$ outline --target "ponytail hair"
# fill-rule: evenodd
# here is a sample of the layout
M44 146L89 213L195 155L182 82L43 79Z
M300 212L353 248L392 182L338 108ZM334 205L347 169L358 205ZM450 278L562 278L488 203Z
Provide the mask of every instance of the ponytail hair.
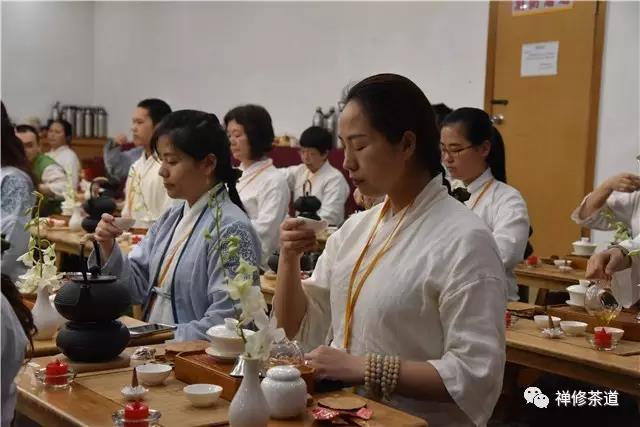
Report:
M157 153L158 141L161 136L167 136L175 147L196 160L203 160L210 154L214 155L217 160L213 178L218 182L225 183L231 201L241 209L246 212L236 188L236 184L242 172L232 167L230 144L226 133L215 114L194 110L179 110L166 115L157 126L151 139L152 150Z
M444 118L442 123L442 127L449 126L458 126L461 133L468 140L472 146L479 146L487 140L490 144L490 151L486 159L487 165L496 179L505 183L507 182L506 172L505 149L504 143L501 135L498 130L494 127L488 114L484 111L476 108L464 107L455 110Z
M443 183L451 195L451 187L445 176L445 170L441 162L440 137L433 108L423 91L413 82L408 78L395 74L379 74L364 79L351 88L346 96L345 103L353 101L358 103L374 129L383 134L392 145L400 142L405 132L409 131L415 134L416 139L415 160L419 167L429 172L433 178L440 172Z
M487 158L487 163L491 169L492 173L497 180L507 183L505 152L505 146L501 134L495 126L492 126L491 145L491 149Z

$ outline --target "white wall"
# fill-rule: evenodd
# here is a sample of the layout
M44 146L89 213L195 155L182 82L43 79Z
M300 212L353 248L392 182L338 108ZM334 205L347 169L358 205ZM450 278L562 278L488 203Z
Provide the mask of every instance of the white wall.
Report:
M598 127L598 140L594 186L600 184L608 177L621 172L638 172L639 168L635 158L640 152L640 69L639 65L640 41L639 25L640 21L640 3L615 1L607 3L607 11L600 102L600 109ZM594 232L592 237L596 242L604 243L609 241L612 233Z
M45 121L49 116L51 106L56 100L63 103L86 105L92 103L94 98L94 80L93 65L94 33L93 28L94 4L90 2L58 3L48 2L2 2L2 76L2 98L12 118L16 121L21 121L30 116L37 116Z
M154 96L166 99L174 109L190 107L215 112L222 119L226 111L240 103L262 103L272 115L276 132L298 135L309 125L316 106L328 107L337 103L344 85L370 74L381 72L402 73L415 80L433 102L446 102L449 106L482 105L484 89L488 4L475 2L395 3L317 3L297 2L275 3L129 3L112 2L95 4L95 99L106 106L110 114L110 132L128 128L131 112L136 102L145 97Z
M487 2L360 3L152 3L146 2L60 3L2 2L2 97L17 120L36 113L45 120L54 101L103 104L110 113L110 134L128 129L132 107L142 98L153 96L165 98L174 108L201 108L221 115L237 104L248 102L263 103L272 114L277 133L299 134L309 124L315 107L335 104L345 84L371 73L389 71L404 73L421 85L433 103L443 101L454 107L463 105L482 106L484 87L488 6ZM640 5L635 2L608 2L599 123L595 184L622 170L638 170L634 158L640 151L639 119L639 38ZM597 241L608 237L596 233Z

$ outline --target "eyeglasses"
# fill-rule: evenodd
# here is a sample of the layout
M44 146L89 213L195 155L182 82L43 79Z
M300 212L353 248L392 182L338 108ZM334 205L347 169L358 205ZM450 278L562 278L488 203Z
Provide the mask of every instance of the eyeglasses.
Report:
M442 157L446 156L444 155L449 155L453 157L457 157L461 155L462 152L468 149L473 148L471 145L460 149L450 150L452 149L447 149L444 144L440 144L440 146Z

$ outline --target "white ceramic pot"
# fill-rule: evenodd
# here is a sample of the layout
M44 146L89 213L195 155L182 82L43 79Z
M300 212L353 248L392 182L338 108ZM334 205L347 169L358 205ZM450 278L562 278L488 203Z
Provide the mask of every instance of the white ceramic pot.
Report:
M32 313L34 324L38 330L36 334L33 338L35 340L51 340L64 320L56 310L50 298L48 286L38 289L36 301L32 309Z
M69 227L70 231L80 231L82 230L83 210L81 204L76 204L73 209L72 215L69 221Z
M267 376L263 381L261 385L264 395L268 404L271 418L285 419L299 416L306 409L306 402L307 390L305 381L301 377L301 372L293 366L287 365L272 367L267 372Z
M243 379L229 407L229 423L231 427L266 427L269 419L269 407L266 400L260 385L259 372L259 368L262 361L260 359L241 356L244 360L245 366Z

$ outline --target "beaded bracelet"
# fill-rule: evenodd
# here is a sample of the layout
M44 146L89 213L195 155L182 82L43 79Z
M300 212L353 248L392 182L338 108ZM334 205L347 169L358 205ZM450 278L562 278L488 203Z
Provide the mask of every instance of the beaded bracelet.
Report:
M366 362L364 380L364 388L368 396L375 398L380 398L389 401L397 385L398 381L400 366L400 358L397 356L383 356L379 354L368 353L366 356Z

